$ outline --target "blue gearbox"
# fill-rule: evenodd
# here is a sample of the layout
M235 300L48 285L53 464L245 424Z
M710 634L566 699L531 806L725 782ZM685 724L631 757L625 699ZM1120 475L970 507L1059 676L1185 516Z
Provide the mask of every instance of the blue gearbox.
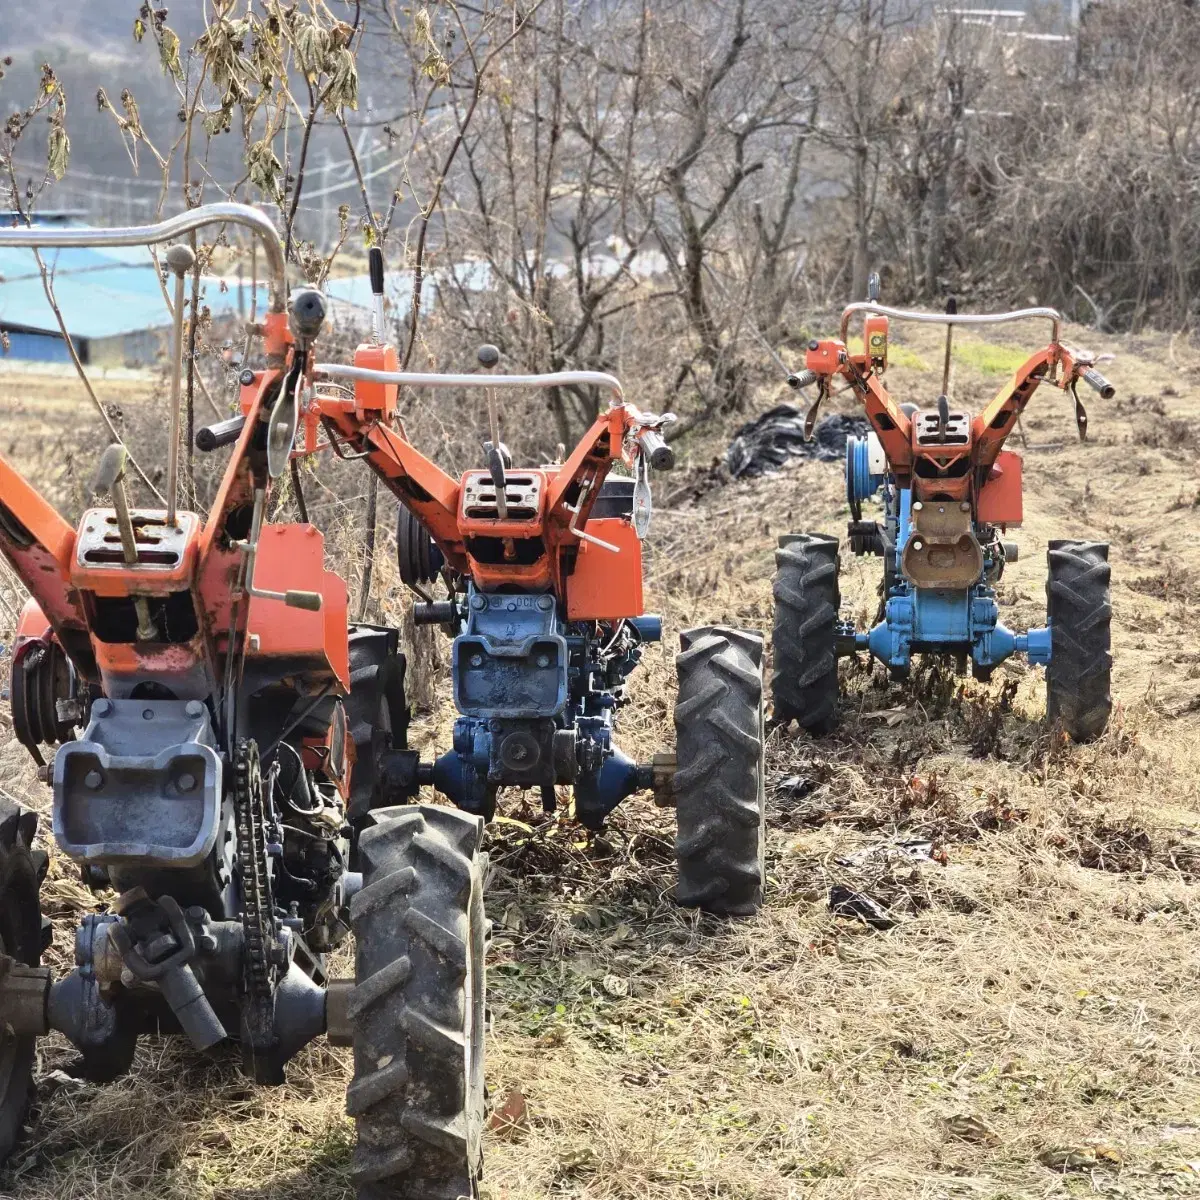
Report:
M651 615L612 622L566 622L557 599L550 593L483 592L471 587L457 609L461 630L454 640L452 654L453 695L460 716L455 722L452 748L438 758L433 767L433 785L462 809L492 818L499 787L537 788L547 809L554 808L554 785L574 785L576 815L586 826L599 827L608 813L626 796L650 784L648 768L639 767L616 747L612 738L613 713L625 697L625 680L640 659L643 645L661 638L661 620Z

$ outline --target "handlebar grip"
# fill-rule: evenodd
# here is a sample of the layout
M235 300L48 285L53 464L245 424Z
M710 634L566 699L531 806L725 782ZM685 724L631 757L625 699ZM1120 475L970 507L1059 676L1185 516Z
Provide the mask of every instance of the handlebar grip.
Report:
M198 429L195 434L195 444L197 449L203 452L208 452L223 446L234 444L240 436L245 424L245 415L239 414L225 420Z
M368 259L370 283L372 294L377 296L384 295L384 262L382 252L379 247L373 246L368 250Z
M787 382L788 386L796 390L809 386L817 382L819 375L814 371L806 369L797 373L789 374L787 378Z
M322 597L320 593L300 590L288 590L284 596L284 603L287 607L309 611L320 611L322 607Z
M651 429L646 429L638 436L644 451L649 457L650 464L655 470L664 471L669 471L675 466L675 457L673 449L668 445L660 433Z
M1116 389L1095 367L1087 369L1080 377L1098 393L1102 399L1109 400L1115 397Z

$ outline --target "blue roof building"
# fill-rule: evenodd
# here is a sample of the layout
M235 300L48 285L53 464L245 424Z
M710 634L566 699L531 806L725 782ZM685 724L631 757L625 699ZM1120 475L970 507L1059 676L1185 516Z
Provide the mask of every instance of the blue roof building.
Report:
M117 248L82 247L42 250L42 259L51 278L56 303L79 356L84 363L117 366L144 366L153 364L167 350L170 320L163 288L150 251L145 247ZM6 335L8 351L0 344L0 358L68 363L69 356L33 250L0 247L0 330ZM217 319L249 314L250 285L206 276L202 281L201 302ZM79 225L72 214L52 214L38 223ZM267 287L260 282L258 312L266 311Z

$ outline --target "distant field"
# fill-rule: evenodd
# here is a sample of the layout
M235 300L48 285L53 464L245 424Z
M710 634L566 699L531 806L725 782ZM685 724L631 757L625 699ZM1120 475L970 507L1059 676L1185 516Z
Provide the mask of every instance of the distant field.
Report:
M519 1090L528 1106L528 1123L486 1149L490 1200L913 1200L1107 1196L1139 1199L1200 1194L1200 1006L1195 969L1200 920L1200 539L1200 392L1195 351L1159 338L1104 337L1075 330L1071 339L1119 354L1105 369L1121 390L1114 403L1087 396L1093 438L1078 445L1068 397L1039 392L1026 417L1026 518L1019 561L1001 583L1002 617L1016 628L1043 623L1046 541L1078 535L1112 542L1116 712L1108 735L1091 747L1065 745L1045 728L1042 671L1010 663L988 685L922 670L907 690L847 663L843 725L826 741L775 728L769 742L769 902L757 919L722 925L672 905L671 816L635 800L618 812L606 837L589 842L575 825L511 806L493 830L490 1092L498 1104ZM15 1200L318 1200L347 1197L351 1127L341 1111L349 1054L317 1045L301 1055L280 1092L241 1080L231 1053L208 1062L175 1045L144 1041L133 1075L108 1088L54 1086L68 1049L48 1041L40 1065L46 1092L28 1141L0 1189ZM711 487L696 502L656 513L650 540L648 606L665 613L670 640L646 656L620 727L624 748L637 755L670 743L675 633L690 623L723 621L767 630L775 536L800 529L844 531L842 465L803 464L770 479ZM68 496L94 463L99 428L75 385L0 373L0 450ZM1009 328L989 343L966 338L954 394L980 404L1035 337ZM940 387L938 339L906 336L890 382L899 397L931 405ZM68 965L74 923L94 902L58 857L46 892L57 927L53 963ZM882 933L829 916L825 896L840 881L888 902L899 924ZM0 785L44 811L48 798L0 714ZM861 619L874 610L878 560L843 557L843 600ZM111 381L106 400L148 406L146 383ZM446 703L418 722L425 741L445 744ZM692 453L697 481L721 438ZM758 397L762 409L785 398L782 388Z

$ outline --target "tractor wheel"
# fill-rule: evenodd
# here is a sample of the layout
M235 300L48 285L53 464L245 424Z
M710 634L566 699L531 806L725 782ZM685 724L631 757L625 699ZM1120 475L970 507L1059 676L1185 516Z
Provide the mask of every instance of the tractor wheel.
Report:
M764 880L764 819L763 640L757 633L719 627L702 627L681 634L682 651L677 658L678 690L674 717L677 737L676 770L673 781L677 821L676 851L678 870L677 901L722 916L752 915L761 904Z
M404 806L375 810L357 842L365 883L351 903L351 920L356 940L356 984L347 1006L354 1030L354 1077L347 1094L347 1108L359 1130L352 1168L359 1200L452 1200L476 1196L482 1165L481 1138L484 1114L485 932L483 881L486 859L480 852L483 821L448 807Z
M45 942L39 904L39 890L47 865L45 852L30 850L37 824L36 814L0 798L0 955L9 956L28 966L38 966ZM0 1031L0 1164L7 1159L19 1140L34 1091L32 1076L35 1057L35 1037L18 1036Z
M1071 738L1078 742L1094 739L1104 731L1112 708L1110 687L1111 671L1110 636L1111 610L1108 544L1058 539L1049 543L1048 612L1052 643L1050 662L1046 670L1048 719L1060 722Z
M350 691L345 701L348 734L355 745L356 761L352 774L348 813L352 821L361 820L370 808L376 788L379 758L389 749L406 749L409 714L405 693L406 658L399 650L399 633L391 628L365 625L351 625L349 636Z
M840 602L838 579L838 539L829 536L803 534L784 538L776 556L772 689L775 718L784 721L794 719L806 730L818 734L829 732L836 723L838 696L837 620Z

